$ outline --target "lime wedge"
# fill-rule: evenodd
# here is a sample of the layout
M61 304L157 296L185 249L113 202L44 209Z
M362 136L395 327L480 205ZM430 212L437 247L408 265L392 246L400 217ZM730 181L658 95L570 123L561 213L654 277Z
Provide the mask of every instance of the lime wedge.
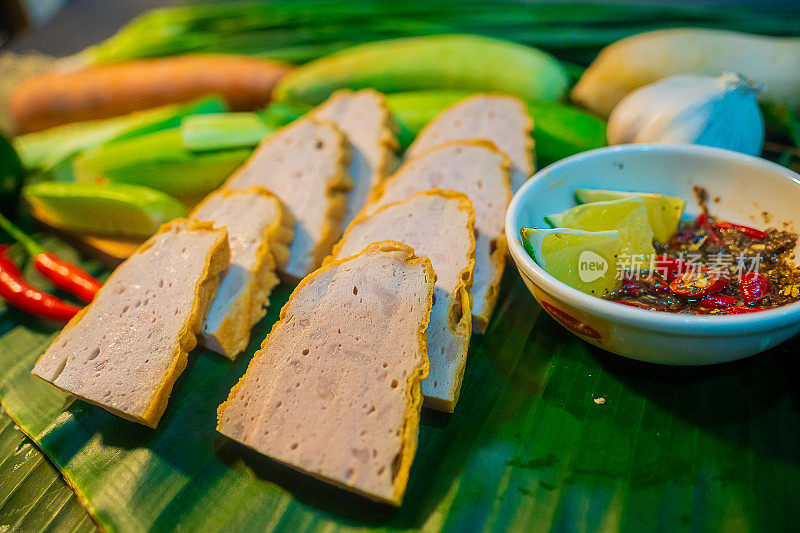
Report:
M653 254L654 250L652 244L653 232L648 221L647 211L644 201L640 198L631 198L618 200L590 203L577 206L559 214L545 216L545 221L553 227L569 228L587 231L595 231L618 230L623 241L622 252L634 256Z
M573 229L533 229L521 228L520 233L522 244L537 264L558 280L583 292L597 296L604 296L619 289L621 285L621 280L618 275L617 260L623 245L623 240L618 230L591 232Z
M686 202L680 198L660 194L584 189L575 189L575 199L581 204L593 202L635 198L642 198L645 203L650 224L653 231L653 238L659 243L667 243L676 232Z

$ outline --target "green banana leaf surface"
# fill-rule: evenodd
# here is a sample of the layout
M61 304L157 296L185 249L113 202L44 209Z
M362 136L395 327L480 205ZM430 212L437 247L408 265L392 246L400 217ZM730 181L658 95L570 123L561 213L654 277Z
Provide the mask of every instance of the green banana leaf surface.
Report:
M208 351L195 349L156 431L116 417L99 408L71 398L29 374L33 364L55 335L55 329L12 309L0 310L0 396L4 408L65 476L98 524L107 531L349 531L353 530L500 531L791 531L800 521L800 397L796 340L758 356L732 364L705 368L671 368L633 362L589 346L562 329L534 301L511 266L506 273L498 306L486 335L473 337L461 398L453 416L424 410L417 452L403 506L396 510L372 503L281 466L215 433L215 413L275 320L292 287L281 284L266 318L256 327L249 350L234 364ZM7 525L33 530L85 530L94 527L49 462L4 417L0 420L0 531Z

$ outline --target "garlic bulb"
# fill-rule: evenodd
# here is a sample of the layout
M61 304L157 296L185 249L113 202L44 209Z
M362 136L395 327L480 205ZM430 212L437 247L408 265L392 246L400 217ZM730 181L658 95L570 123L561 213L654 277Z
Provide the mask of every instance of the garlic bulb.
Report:
M764 140L764 124L756 98L758 91L753 82L737 74L727 73L717 78L698 75L680 75L672 76L633 91L615 107L609 119L607 130L609 144L656 142L671 143L689 143L724 148L752 155L760 155Z

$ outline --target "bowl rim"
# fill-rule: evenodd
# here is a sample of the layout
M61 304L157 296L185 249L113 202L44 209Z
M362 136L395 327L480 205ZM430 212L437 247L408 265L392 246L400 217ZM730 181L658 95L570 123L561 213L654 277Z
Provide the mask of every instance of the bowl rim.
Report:
M787 185L800 187L800 175L784 167L760 158L724 149L690 144L641 143L611 146L585 151L558 161L536 172L514 195L506 212L505 227L509 250L522 275L529 277L532 282L557 299L590 315L597 316L611 322L623 324L641 329L686 335L709 336L779 329L800 318L800 301L784 306L751 314L711 316L682 315L641 309L622 305L584 293L556 279L534 262L521 245L516 220L530 192L553 171L578 164L609 153L656 152L678 155L706 155L740 164L754 165L783 176L787 181Z

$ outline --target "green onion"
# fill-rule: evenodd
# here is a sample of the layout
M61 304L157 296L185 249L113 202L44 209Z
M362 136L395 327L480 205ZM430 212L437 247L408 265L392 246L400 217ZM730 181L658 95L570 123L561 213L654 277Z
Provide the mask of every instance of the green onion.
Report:
M571 3L534 3L518 0L497 0L493 2L474 0L440 0L433 2L398 0L375 0L368 2L338 2L331 0L295 0L270 3L256 2L185 6L159 9L143 14L110 38L81 52L73 61L94 64L196 52L249 54L300 62L311 60L337 49L376 39L445 33L472 33L510 40L546 49L566 51L570 58L588 58L600 48L620 38L647 30L680 26L720 28L775 35L798 35L798 9L792 6L764 9L739 7L711 10L698 6L677 6Z
M74 123L16 137L12 143L19 154L25 168L46 171L51 170L63 161L80 152L112 141L130 138L149 133L179 126L183 118L189 115L227 111L227 107L224 101L217 97L202 99L186 105L171 105L137 112L122 116L106 119Z
M222 150L207 152L195 152L187 149L183 144L180 128L174 128L100 146L76 157L72 166L76 181L90 183L111 182L146 186L174 196L192 196L203 195L215 189L241 165L251 153L251 149Z
M255 113L219 113L193 116L184 118L180 129L183 145L186 149L194 151L224 150L232 148L256 146L272 129L267 127L263 120Z

